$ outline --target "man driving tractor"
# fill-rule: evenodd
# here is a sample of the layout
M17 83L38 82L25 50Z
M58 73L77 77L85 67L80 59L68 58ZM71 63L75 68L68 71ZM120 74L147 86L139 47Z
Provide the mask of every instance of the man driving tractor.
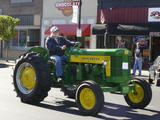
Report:
M73 46L76 44L74 43L73 43L66 39L62 36L59 35L59 31L58 27L54 26L53 26L50 30L51 33L49 37L47 37L46 44L47 48L49 52L50 58L51 60L55 60L56 64L56 70L57 82L61 83L63 82L62 75L63 72L62 67L62 61L66 61L67 58L65 54L64 53L66 48L69 47Z

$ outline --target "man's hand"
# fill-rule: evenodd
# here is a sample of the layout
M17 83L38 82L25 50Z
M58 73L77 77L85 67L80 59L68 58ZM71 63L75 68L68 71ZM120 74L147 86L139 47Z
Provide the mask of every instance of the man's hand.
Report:
M63 50L67 49L66 48L66 45L64 45L60 48Z

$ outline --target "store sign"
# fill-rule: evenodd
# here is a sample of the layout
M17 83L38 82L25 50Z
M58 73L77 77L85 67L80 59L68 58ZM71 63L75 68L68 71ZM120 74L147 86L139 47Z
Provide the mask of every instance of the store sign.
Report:
M149 8L148 11L148 22L160 22L160 8Z
M79 1L65 0L62 2L57 2L56 1L55 6L59 11L60 9L65 16L69 16L72 15L73 12L72 7L72 6L76 5L74 6L79 6L80 1L79 3Z
M160 37L160 32L151 32L150 31L149 36L156 37Z
M146 36L137 36L133 38L133 43L136 45L137 42L139 42L141 46L146 47L148 46L148 40Z

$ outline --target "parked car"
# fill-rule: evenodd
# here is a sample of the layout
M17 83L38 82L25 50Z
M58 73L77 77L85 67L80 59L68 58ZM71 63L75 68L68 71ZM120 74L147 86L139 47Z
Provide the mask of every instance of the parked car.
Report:
M149 83L152 83L154 80L154 82L156 86L160 86L160 56L158 56L153 63L153 64L149 69Z

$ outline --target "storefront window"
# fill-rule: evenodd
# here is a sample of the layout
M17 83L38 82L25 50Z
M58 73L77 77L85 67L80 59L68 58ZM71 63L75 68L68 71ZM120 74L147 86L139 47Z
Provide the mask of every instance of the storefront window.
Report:
M30 47L36 46L40 45L40 30L38 29L31 29L33 30L28 30L28 37L27 46Z
M26 46L27 38L27 31L26 30L22 30L20 31L19 32L19 47L23 47L22 48Z
M23 50L29 48L27 47L39 46L40 44L40 30L38 29L31 29L27 30L17 30L17 32L15 36L11 39L9 43L9 47L10 49L14 49ZM6 47L6 44L4 44L4 47Z
M104 35L97 35L97 37L96 48L104 48Z
M132 36L116 36L115 39L115 48L125 48L131 50L132 50Z
M151 61L153 62L160 54L160 37L152 37L151 42L152 40L151 49Z
M18 31L15 36L13 38L10 43L10 46L15 47L19 46L18 45Z
M25 3L32 2L34 0L11 0L11 3Z

